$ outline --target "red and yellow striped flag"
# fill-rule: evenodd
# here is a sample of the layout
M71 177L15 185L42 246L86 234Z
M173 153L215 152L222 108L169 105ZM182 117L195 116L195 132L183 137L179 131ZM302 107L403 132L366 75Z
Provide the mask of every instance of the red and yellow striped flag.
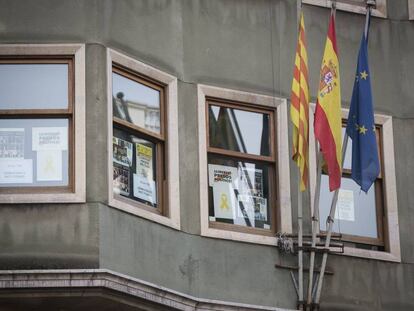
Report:
M304 19L302 12L300 21L297 48L296 52L294 72L292 85L291 104L291 118L293 125L293 159L299 167L300 175L300 190L303 191L307 188L308 182L308 173L309 161L308 157L309 135L309 99L308 70Z
M321 69L317 103L316 107L314 123L315 138L319 141L320 146L329 175L329 187L331 192L339 188L341 183L341 150L342 146L341 137L341 130L342 126L341 115L340 73L339 70L338 51L336 43L335 24L334 14L332 13L330 19L329 27Z

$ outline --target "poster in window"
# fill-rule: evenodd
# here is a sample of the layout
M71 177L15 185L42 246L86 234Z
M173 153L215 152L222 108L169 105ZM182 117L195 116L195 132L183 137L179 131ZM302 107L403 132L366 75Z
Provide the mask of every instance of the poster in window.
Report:
M147 202L148 202L153 205L156 204L156 188L155 183L154 181L137 174L133 174L133 193L134 197L138 198Z
M227 166L221 165L210 164L208 165L209 173L209 186L213 187L218 184L230 184L233 188L234 189L238 189L238 183L239 181L238 176L238 172L236 167Z
M214 184L213 187L214 211L214 215L216 218L229 219L235 219L236 201L236 197L235 190L231 182L220 182Z
M136 146L136 174L151 181L153 180L153 152L152 148L143 144L137 143Z
M113 189L114 193L121 194L127 196L129 196L130 190L130 170L125 168L121 166L114 166L113 169Z
M253 196L246 194L238 194L238 217L245 218L247 214L249 219L254 219L260 221L268 221L267 214L267 199L263 197Z
M60 181L63 179L62 168L62 150L37 150L36 169L36 177L37 181Z
M18 160L14 159L9 160L2 160L0 167L0 184L29 184L33 182L33 168L32 159L20 159Z
M127 167L132 166L133 147L132 143L116 137L113 137L113 162L114 162Z
M0 128L0 159L23 159L24 157L25 133L24 128Z
M340 220L351 221L355 221L354 202L354 200L353 191L351 190L340 189L338 195L338 199L336 207L335 218Z
M242 194L247 194L253 196L259 197L263 197L263 172L261 169L257 169L248 167L240 167L238 173L240 181L239 182L240 186L239 187L239 192Z
M33 151L50 150L67 150L68 146L68 132L66 127L34 127L32 130L32 147Z

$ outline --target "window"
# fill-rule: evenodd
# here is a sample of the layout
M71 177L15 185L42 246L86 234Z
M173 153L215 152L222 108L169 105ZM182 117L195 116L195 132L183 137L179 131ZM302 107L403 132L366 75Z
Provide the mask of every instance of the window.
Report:
M290 190L286 106L286 101L278 98L212 87L199 84L198 91L199 99L200 179L201 231L202 235L265 244L275 244L275 231L291 232Z
M354 247L378 250L384 250L385 245L384 241L383 220L384 209L383 204L384 195L383 191L384 181L382 169L377 179L366 194L360 190L360 187L351 179L352 153L352 140L349 139L345 156L343 172L341 182L341 188L338 195L338 201L333 232L340 233L344 242L352 242ZM326 225L325 220L329 214L331 201L333 196L333 192L329 192L329 179L327 175L323 173L321 177L320 208L320 231L326 231ZM380 143L381 127L377 125L376 130L377 141L379 150L379 159L382 159L381 145ZM343 136L345 132L346 123L343 126ZM380 167L382 166L380 160Z
M84 105L84 47L80 45L30 45L18 46L0 46L0 194L0 202L49 202L53 201L74 202L81 202L85 200Z
M173 77L112 50L108 50L108 113L110 117L109 144L110 155L109 170L109 191L110 205L175 228L179 228L178 157L177 116L177 80Z
M337 0L336 3L337 9L340 10L361 14L366 14L366 0ZM372 11L372 15L378 17L387 18L387 0L376 0L376 7ZM331 8L333 1L329 0L302 0L302 3L306 4L315 5L323 7Z
M392 261L400 261L400 250L397 211L397 202L395 184L395 173L392 126L392 118L387 116L375 115L376 131L380 164L380 174L366 195L350 177L351 170L352 140L349 140L344 162L344 166L333 231L342 234L342 240L345 244L344 253L348 255ZM322 174L321 181L319 230L326 230L326 219L329 213L331 200L333 195L328 189L328 175ZM315 148L310 154L310 177L311 195L314 195L316 179L316 169ZM343 118L347 117L349 111L343 108ZM309 146L314 147L314 141ZM345 124L342 132L345 133ZM311 201L313 210L313 197ZM312 135L310 140L314 140Z

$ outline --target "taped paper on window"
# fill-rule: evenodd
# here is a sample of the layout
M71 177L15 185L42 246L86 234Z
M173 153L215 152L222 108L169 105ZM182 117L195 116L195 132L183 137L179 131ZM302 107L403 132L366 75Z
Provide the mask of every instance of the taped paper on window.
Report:
M210 164L208 165L209 173L209 186L213 187L218 184L231 185L233 189L238 189L238 172L236 167L226 166L220 165Z
M34 127L32 130L32 151L49 150L68 150L68 131L66 127Z
M135 197L148 202L152 204L156 204L156 191L155 182L137 174L133 174L133 193L134 197Z
M25 133L24 128L0 128L0 159L23 159L24 157Z
M114 166L113 169L113 189L114 193L121 194L127 196L129 196L130 190L130 170L123 167Z
M355 221L354 202L353 190L348 190L340 189L338 195L338 199L336 207L336 213L335 218L340 220L351 221Z
M257 169L248 167L241 167L238 172L240 181L239 188L239 193L257 197L263 197L263 172L261 169Z
M215 183L213 187L214 209L214 218L231 219L235 219L236 195L235 197L234 189L231 183L227 182L222 182L218 183Z
M61 181L63 177L62 174L62 151L58 150L42 151L37 151L36 168L36 177L37 181Z
M133 147L132 143L116 137L113 137L113 162L117 163L121 165L128 166L126 167L132 166Z
M33 170L32 159L26 159L22 160L0 160L0 184L29 184L33 182Z
M152 148L143 144L136 143L136 174L151 181L153 180L153 152Z
M261 221L267 221L267 199L262 197L253 196L244 194L239 194L238 199L238 217L246 218L246 214L249 219L253 219Z

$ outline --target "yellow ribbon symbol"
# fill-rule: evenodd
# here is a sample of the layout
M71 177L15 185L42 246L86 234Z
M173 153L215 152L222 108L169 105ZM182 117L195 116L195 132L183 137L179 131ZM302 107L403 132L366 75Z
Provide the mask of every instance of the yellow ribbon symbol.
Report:
M229 209L228 203L228 199L226 194L224 193L221 194L221 199L220 208L223 209Z
M52 158L48 157L50 158L47 158L44 170L47 172L48 171L53 171L54 169L54 164Z

